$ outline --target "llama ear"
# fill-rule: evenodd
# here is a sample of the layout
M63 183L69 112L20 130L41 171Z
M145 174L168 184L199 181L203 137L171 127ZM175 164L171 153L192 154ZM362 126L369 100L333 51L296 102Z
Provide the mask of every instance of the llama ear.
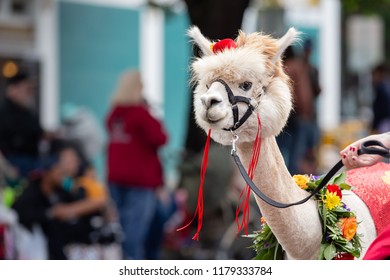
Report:
M276 62L281 56L287 47L294 43L295 42L299 39L299 35L300 33L294 28L290 28L283 37L278 40L277 43L278 50L276 54L273 59L273 62Z
M193 26L188 30L187 34L200 49L202 51L203 55L212 55L213 53L210 48L210 47L212 43L205 37L203 35L197 26Z

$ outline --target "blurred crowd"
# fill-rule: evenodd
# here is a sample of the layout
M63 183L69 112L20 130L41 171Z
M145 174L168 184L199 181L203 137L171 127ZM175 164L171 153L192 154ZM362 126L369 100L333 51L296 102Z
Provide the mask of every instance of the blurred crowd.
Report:
M15 259L57 259L80 258L82 254L94 254L96 259L102 256L102 252L94 252L82 249L84 245L97 244L114 244L120 237L120 228L115 219L115 210L110 201L107 189L97 175L92 161L99 145L98 126L94 117L84 110L68 104L61 127L56 131L44 131L35 110L36 97L33 82L27 73L19 72L7 79L3 102L0 107L0 186L1 190L0 213L1 241L0 258ZM112 249L110 254L114 257Z
M61 126L55 131L45 131L41 126L36 110L35 86L27 73L21 72L7 79L3 100L0 105L0 259L230 259L235 258L250 259L253 253L246 248L251 245L251 239L238 238L234 221L237 199L244 185L232 164L228 151L219 145L211 143L208 169L204 188L205 206L205 221L201 239L198 243L191 239L195 229L195 224L179 232L175 230L190 222L195 212L202 152L185 151L177 170L180 176L175 188L167 188L160 153L169 138L162 122L153 115L143 95L142 78L137 70L128 70L119 77L104 123L99 123L91 111L76 104L63 104ZM317 70L310 62L312 41L306 40L301 51L289 47L284 55L285 69L292 80L295 108L284 131L277 140L291 174L316 174L321 136L316 117L316 101L321 92ZM384 132L390 130L390 79L386 65L380 65L372 71L372 86L374 94L372 132ZM101 150L105 150L106 174L97 174L94 164L94 158ZM256 203L251 201L252 214L249 227L254 230L259 227L260 217ZM102 140L104 128L108 137L107 141Z
M142 78L137 70L128 70L119 77L104 123L100 124L91 111L75 104L63 104L61 112L61 126L54 131L45 131L41 126L36 110L35 85L27 73L20 72L8 79L0 108L0 259L194 259L251 257L250 240L237 241L234 221L235 201L243 185L234 180L233 166L219 164L230 162L228 150L213 143L211 149L205 195L207 206L203 237L200 242L195 242L192 237L196 224L178 232L178 228L191 221L195 211L202 154L194 154L183 156L182 164L178 167L181 179L173 189L166 186L160 152L169 139L161 121L153 116L143 94ZM106 174L97 174L93 159L101 150L105 151L106 165ZM102 126L106 129L107 141L103 141ZM230 251L236 242L236 251Z

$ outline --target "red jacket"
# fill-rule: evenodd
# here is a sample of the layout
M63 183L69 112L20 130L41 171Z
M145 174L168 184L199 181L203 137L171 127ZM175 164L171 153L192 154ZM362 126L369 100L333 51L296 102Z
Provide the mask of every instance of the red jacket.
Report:
M163 184L163 174L161 164L158 155L158 149L167 142L167 137L160 122L151 116L145 106L139 105L133 106L118 106L113 108L109 114L106 121L107 129L109 134L108 153L107 157L108 167L108 182L115 183L132 187L155 188Z

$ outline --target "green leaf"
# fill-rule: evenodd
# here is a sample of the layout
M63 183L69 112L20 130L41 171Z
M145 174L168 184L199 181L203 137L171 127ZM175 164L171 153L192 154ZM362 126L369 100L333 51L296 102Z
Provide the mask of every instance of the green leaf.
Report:
M341 184L345 182L346 177L346 173L344 171L342 174L341 172L338 176L337 174L334 178L332 178L333 183L332 184L340 185Z
M311 188L315 189L317 186L318 185L314 182L308 182L307 185L310 189Z
M335 245L331 244L325 248L324 252L324 256L326 260L332 260L336 254L336 249Z
M278 250L280 245L281 244L277 243L274 253L274 255L273 260L277 260L277 258Z
M322 217L324 217L323 222L323 228L325 234L326 226L326 218L327 212L326 208L324 204L322 204Z
M321 244L320 251L318 258L319 260L323 260L325 258L324 256L324 252L328 245L329 244Z
M351 190L352 187L349 185L345 183L342 183L338 186L342 189L340 190Z
M266 250L266 253L262 256L262 260L273 260L274 258L274 254L273 250Z

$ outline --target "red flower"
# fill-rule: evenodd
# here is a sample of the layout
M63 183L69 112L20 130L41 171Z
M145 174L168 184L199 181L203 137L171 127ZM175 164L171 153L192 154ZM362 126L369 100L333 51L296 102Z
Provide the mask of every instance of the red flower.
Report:
M340 189L337 185L329 185L328 184L327 189L330 193L336 193L337 196L341 199L342 199L342 193Z
M225 49L229 49L233 48L233 49L237 48L237 46L233 39L228 38L219 41L212 45L212 50L214 53L221 52Z
M345 252L341 252L343 253L337 253L335 257L334 256L333 260L354 260L354 256L352 254Z

